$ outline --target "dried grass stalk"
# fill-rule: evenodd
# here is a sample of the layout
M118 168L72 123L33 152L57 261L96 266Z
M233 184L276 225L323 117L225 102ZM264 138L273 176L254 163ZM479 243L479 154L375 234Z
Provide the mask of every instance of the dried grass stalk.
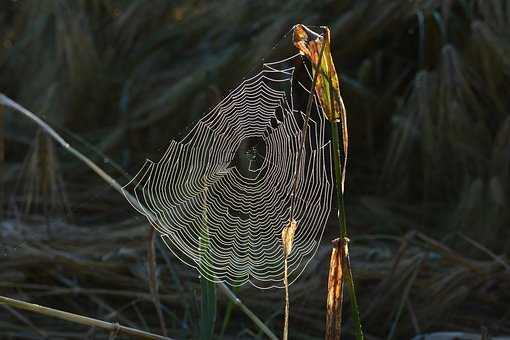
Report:
M333 246L330 259L330 265L328 279L327 309L326 322L326 331L325 340L339 340L341 336L342 307L343 297L343 268L345 252L344 242L340 239L332 240Z
M295 220L291 220L287 226L282 230L282 240L284 256L286 258L289 256L292 250L294 235L297 228L297 223Z
M4 125L4 110L3 106L0 106L0 173L4 173L5 151L5 146ZM0 181L0 216L3 216L4 196L4 181Z
M149 285L150 292L153 298L153 302L155 306L160 324L161 329L163 336L167 336L166 323L163 315L159 293L159 285L157 275L156 251L155 248L156 232L154 228L150 228L149 232L147 248L147 258Z
M288 264L287 260L292 250L293 241L296 229L297 229L297 222L294 220L290 220L288 225L283 228L282 233L282 244L284 256L284 275L285 297L285 311L284 326L283 339L286 340L288 339L288 325L290 309L289 299L288 284Z
M172 340L170 338L161 336L129 327L123 326L117 323L112 323L103 321L80 315L38 305L29 303L22 301L0 296L0 305L5 305L19 309L28 311L76 323L105 330L110 332L114 332L118 334L122 334L129 335L138 339Z

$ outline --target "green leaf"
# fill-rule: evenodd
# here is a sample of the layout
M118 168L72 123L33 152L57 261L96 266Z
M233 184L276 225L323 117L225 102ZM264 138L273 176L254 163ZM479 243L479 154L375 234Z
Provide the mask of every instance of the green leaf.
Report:
M208 280L203 276L201 276L201 302L200 329L200 340L207 340L213 338L216 319L217 307L216 284Z

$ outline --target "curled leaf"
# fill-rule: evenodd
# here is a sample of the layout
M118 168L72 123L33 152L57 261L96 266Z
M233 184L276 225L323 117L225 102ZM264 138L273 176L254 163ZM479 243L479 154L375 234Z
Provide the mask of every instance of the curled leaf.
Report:
M323 35L314 32L302 24L298 24L294 28L293 40L296 47L301 53L307 57L312 65L313 72L319 72L316 83L315 88L316 93L325 115L331 123L341 123L344 159L343 162L341 187L343 193L344 187L348 150L348 133L346 111L340 92L339 79L333 60L330 43L330 31L328 27L323 27L324 31ZM323 55L320 57L321 50Z
M345 255L344 241L337 239L333 241L333 246L331 254L328 281L327 308L326 323L326 333L325 340L339 340L341 335L343 288L343 266Z
M290 254L292 250L293 241L296 229L297 229L297 222L293 219L289 221L288 225L283 228L282 233L282 244L284 256L284 275L285 297L285 315L283 336L283 340L287 340L288 338L289 319L290 309L289 305L288 278L288 264L287 259Z
M292 250L294 235L297 228L297 222L294 220L290 220L292 221L289 221L288 225L283 228L282 233L282 241L284 256L286 258L289 256Z
M326 116L331 122L340 122L342 114L345 110L343 103L340 96L339 81L332 58L330 44L330 30L326 27L324 28L325 32L323 36L312 31L303 25L299 24L294 27L294 44L300 51L304 55L309 59L313 66L313 72L319 70L319 73L315 89ZM320 65L318 66L320 51L324 43L324 50Z

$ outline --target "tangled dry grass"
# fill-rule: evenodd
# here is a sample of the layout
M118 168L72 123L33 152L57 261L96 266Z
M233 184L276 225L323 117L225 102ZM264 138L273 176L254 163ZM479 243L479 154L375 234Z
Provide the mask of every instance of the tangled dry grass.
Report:
M79 148L123 183L145 158L160 154L170 138L177 136L262 61L260 57L281 56L288 52L280 40L295 22L326 24L332 28L332 47L349 113L352 154L346 201L351 233L353 265L367 339L404 339L426 331L464 331L480 334L482 326L491 335L510 334L509 216L510 126L508 93L510 81L510 5L504 0L401 1L397 0L265 3L236 1L131 2L22 0L0 3L0 87L6 94L43 115ZM74 312L158 332L161 327L149 285L147 259L149 227L134 215L121 197L24 120L7 110L0 111L1 210L0 243L0 293ZM181 265L158 245L156 252L158 285L162 309L169 335L178 338L190 337L196 331L199 283L195 273ZM290 288L292 311L290 322L298 339L323 337L328 250L326 243L302 279ZM107 334L3 307L0 311L0 336L7 338L108 338ZM275 331L281 328L282 298L280 290L261 293L245 286L236 293ZM257 328L222 297L217 332L227 338L251 338L257 336Z
M402 237L383 235L368 235L361 237L352 248L354 274L357 279L362 313L368 338L377 339L393 328L393 338L398 339L429 330L461 330L479 333L481 324L497 334L509 334L510 326L507 320L510 282L510 266L502 257L496 257L466 237L464 246L478 250L484 260L463 255L445 243L415 232ZM96 225L93 229L63 224L53 226L60 231L49 237L45 227L37 227L13 221L3 221L2 237L10 241L3 255L9 261L2 261L0 286L3 294L85 315L96 315L106 320L117 321L132 327L158 331L159 322L150 291L147 264L148 233L146 225L137 220L128 220L121 224ZM180 339L191 335L197 315L199 283L197 275L168 255L168 251L158 243L157 252L159 296L170 335ZM320 338L323 331L327 272L330 246L324 244L303 278L290 287L292 308L291 323L296 338ZM3 310L1 323L4 336L39 338L42 333L52 338L83 338L84 333L94 334L94 330L34 315L21 316L13 310ZM262 298L260 291L249 287L243 287L236 294L274 329L281 329L282 295L278 290L264 292ZM241 313L234 313L225 338L254 336L256 329ZM222 296L220 315L225 315L228 301ZM96 330L95 338L101 338L101 332Z

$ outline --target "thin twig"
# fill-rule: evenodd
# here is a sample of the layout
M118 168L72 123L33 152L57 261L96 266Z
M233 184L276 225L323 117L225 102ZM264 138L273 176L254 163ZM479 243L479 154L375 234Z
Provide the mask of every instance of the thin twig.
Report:
M155 246L156 232L154 228L150 228L148 239L147 250L147 257L149 284L150 293L151 293L158 317L162 333L165 336L167 336L167 332L164 317L162 311L157 278L157 268Z
M483 252L484 252L496 262L498 263L505 268L505 270L510 272L510 266L505 260L503 256L499 256L497 255L486 247L465 235L461 233L458 234L465 240Z
M161 336L136 329L120 325L121 324L107 322L76 314L67 312L30 303L2 296L0 296L0 304L48 316L88 326L99 328L110 332L119 330L118 331L123 334L132 336L143 339L171 340L171 338Z
M288 284L288 261L287 256L284 256L284 275L285 297L285 302L284 321L283 340L287 340L288 338L289 319L290 311L289 293Z
M46 292L36 292L31 294L34 296L41 297L46 296L69 295L77 295L79 294L90 295L88 294L136 298L142 300L152 301L152 295L144 292L124 290L102 289L75 287L70 288L64 287L44 285L34 284L24 284L17 282L0 282L0 287L17 288L38 290L42 290ZM172 302L178 300L179 296L176 294L164 294L159 297L166 301Z
M394 321L393 322L386 340L391 340L395 334L397 326L403 311L404 307L408 301L409 295L412 287L414 283L421 268L421 266L424 260L423 256L418 259L418 262L414 271L406 286L405 286L402 298L398 306Z
M442 243L418 231L417 237L429 245L433 249L438 252L443 253L445 257L447 257L456 262L477 273L482 270L472 262L450 248Z
M409 315L412 324L416 335L421 333L421 330L418 319L415 312L414 308L411 302L409 296L406 300L406 305Z
M278 338L259 318L249 309L247 307L225 284L221 282L218 285L220 289L224 292L226 296L230 298L233 303L243 311L259 328L262 332L272 340L278 340Z
M0 173L5 173L4 167L5 155L5 144L4 123L5 120L4 115L4 109L1 105L0 108ZM3 180L0 184L0 216L3 216L4 210L4 200L5 196L4 191L4 182Z

